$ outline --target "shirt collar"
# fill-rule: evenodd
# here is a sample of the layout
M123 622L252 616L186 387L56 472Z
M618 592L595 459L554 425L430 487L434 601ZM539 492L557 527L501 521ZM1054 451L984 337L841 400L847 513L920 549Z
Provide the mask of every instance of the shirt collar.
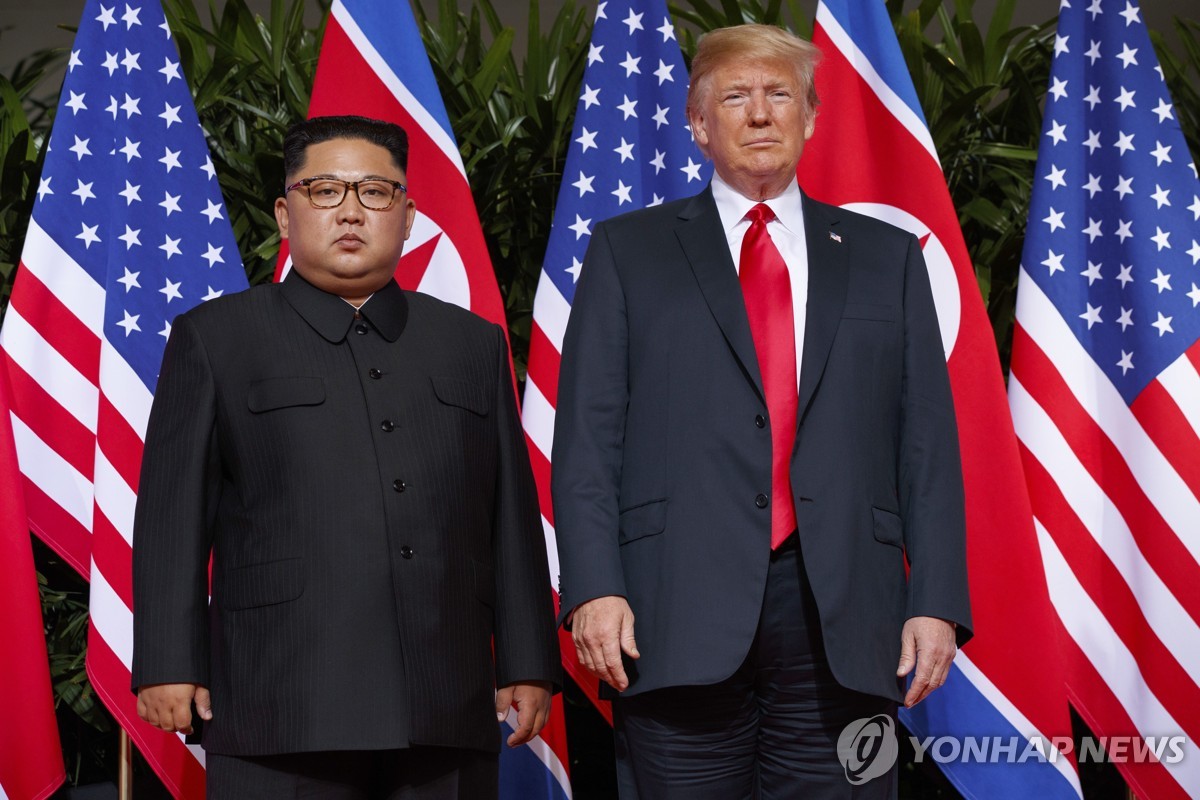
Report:
M711 183L712 192L726 235L730 234L737 225L744 222L745 215L760 202L765 202L774 213L778 222L791 232L803 236L804 226L802 195L797 180L793 179L783 193L776 197L766 201L753 200L742 195L725 181L714 171Z
M355 317L355 309L341 298L319 289L308 282L293 268L283 280L282 289L285 298L307 323L324 338L333 343L343 341ZM396 341L406 326L408 310L404 291L392 280L373 294L358 311L389 341Z

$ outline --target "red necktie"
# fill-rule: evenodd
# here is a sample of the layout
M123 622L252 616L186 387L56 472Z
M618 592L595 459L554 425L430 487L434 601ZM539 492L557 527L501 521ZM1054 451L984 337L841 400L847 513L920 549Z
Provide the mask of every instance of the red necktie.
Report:
M789 476L789 464L795 438L798 403L795 332L790 281L787 266L767 231L767 223L776 216L767 205L760 203L752 208L746 216L752 222L742 242L739 276L761 374L771 427L772 455L772 548L777 548L797 526Z

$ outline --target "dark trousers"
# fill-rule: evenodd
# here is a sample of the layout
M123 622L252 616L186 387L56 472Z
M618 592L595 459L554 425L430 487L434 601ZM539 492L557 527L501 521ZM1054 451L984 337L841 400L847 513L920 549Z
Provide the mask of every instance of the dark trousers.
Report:
M852 721L896 712L893 701L848 690L836 683L825 657L817 611L793 534L772 556L760 621L750 652L735 674L716 685L671 687L613 701L618 781L621 800L787 800L791 798L845 798L883 800L896 797L896 768L869 782L854 786L847 778L837 752L839 734Z
M400 750L318 752L249 757L240 757L212 754L206 756L208 800L277 800L307 798L315 800L479 800L498 797L498 755L452 748L414 747Z

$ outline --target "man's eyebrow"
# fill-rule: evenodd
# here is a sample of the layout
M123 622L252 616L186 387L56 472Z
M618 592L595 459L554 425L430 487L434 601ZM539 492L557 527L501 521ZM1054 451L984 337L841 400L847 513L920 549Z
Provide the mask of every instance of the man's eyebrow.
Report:
M375 174L368 174L356 179L356 181L369 181L374 180L391 181L395 179L386 176ZM330 173L322 173L311 176L309 179L324 179L347 180L338 175Z

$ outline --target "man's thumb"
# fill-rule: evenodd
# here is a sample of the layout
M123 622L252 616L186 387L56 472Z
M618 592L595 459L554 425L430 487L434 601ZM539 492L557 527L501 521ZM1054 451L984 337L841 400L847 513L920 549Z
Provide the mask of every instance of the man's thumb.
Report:
M194 697L194 702L201 718L207 721L212 719L211 698L210 691L205 687L197 687Z
M632 658L636 659L640 658L640 654L637 648L634 633L633 625L632 621L627 620L622 628L621 639L621 646L623 651Z

